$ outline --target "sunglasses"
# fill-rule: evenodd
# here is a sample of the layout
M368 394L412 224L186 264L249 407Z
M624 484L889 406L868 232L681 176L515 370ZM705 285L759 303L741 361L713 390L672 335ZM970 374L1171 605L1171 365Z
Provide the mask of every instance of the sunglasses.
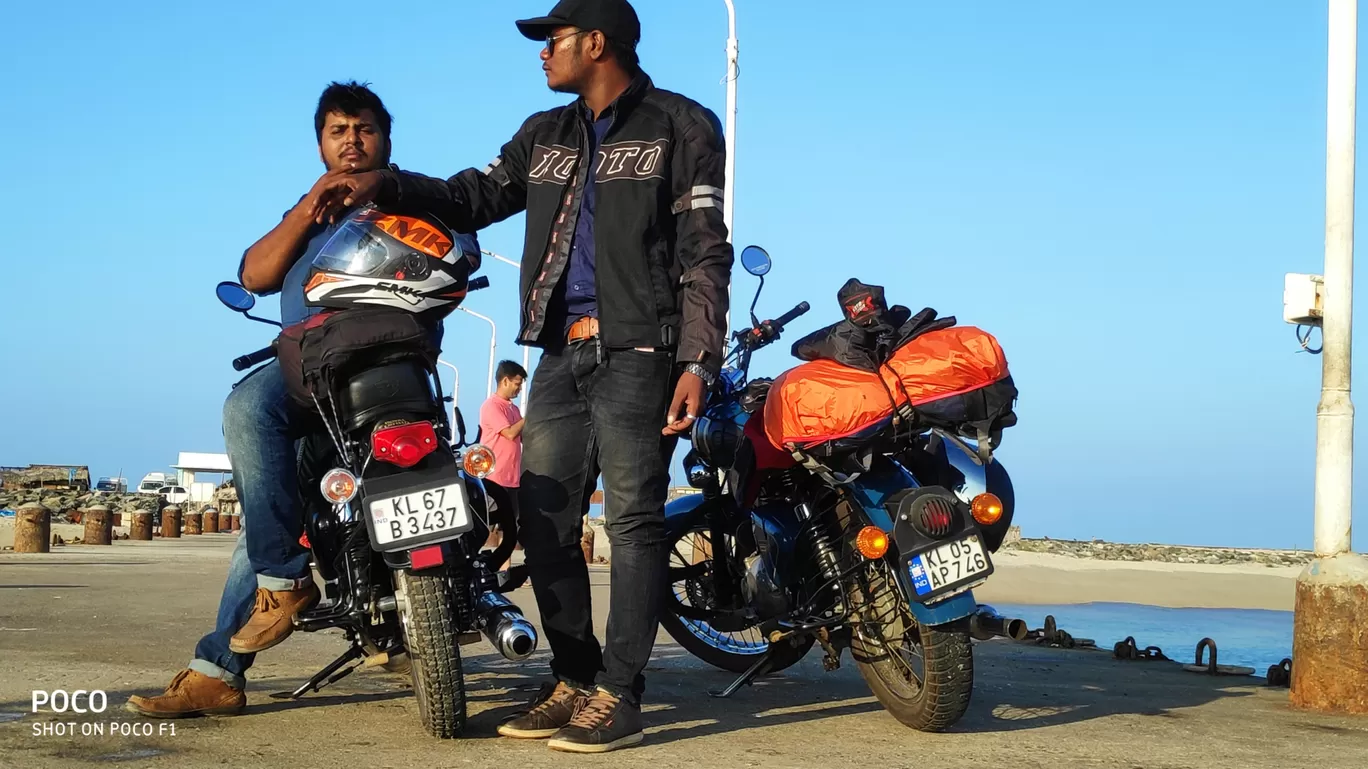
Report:
M554 54L556 44L560 40L589 33L593 30L580 30L573 32L564 34L559 36L547 35L545 49L550 53Z

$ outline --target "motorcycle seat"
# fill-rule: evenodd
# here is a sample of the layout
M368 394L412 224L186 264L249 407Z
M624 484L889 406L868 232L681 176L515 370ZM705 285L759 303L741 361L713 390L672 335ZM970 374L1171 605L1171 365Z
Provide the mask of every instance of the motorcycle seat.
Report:
M432 387L430 373L423 363L415 359L408 359L369 368L351 376L343 389L341 417L345 430L356 430L376 422L382 418L433 418L442 411Z

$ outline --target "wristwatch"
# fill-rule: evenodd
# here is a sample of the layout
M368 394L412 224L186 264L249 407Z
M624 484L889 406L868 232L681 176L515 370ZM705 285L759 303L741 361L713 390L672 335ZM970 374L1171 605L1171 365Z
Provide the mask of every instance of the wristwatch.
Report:
M684 367L684 371L693 374L701 379L709 389L716 383L716 377L712 372L695 362L689 362Z

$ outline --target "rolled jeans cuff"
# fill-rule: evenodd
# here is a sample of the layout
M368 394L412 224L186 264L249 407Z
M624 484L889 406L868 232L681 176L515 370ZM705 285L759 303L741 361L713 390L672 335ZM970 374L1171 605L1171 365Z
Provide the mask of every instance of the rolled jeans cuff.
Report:
M274 577L257 574L257 586L273 592L298 590L313 583L312 575L308 575L295 579L290 579Z
M234 674L210 662L199 659L193 659L187 667L192 670L211 678L219 679L234 689L245 690L247 680L242 676Z

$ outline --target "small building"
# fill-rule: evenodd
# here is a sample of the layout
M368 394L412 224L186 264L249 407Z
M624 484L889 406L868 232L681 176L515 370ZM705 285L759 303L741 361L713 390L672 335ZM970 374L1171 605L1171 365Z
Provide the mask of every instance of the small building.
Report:
M25 467L0 467L0 478L5 488L30 489L56 489L84 491L90 491L90 474L87 466L75 466L40 464L32 464Z
M177 485L186 489L192 502L210 504L218 487L222 485L226 476L231 475L232 471L228 456L224 454L189 452L179 452L177 463L171 467L177 471ZM216 479L202 477L217 475Z

